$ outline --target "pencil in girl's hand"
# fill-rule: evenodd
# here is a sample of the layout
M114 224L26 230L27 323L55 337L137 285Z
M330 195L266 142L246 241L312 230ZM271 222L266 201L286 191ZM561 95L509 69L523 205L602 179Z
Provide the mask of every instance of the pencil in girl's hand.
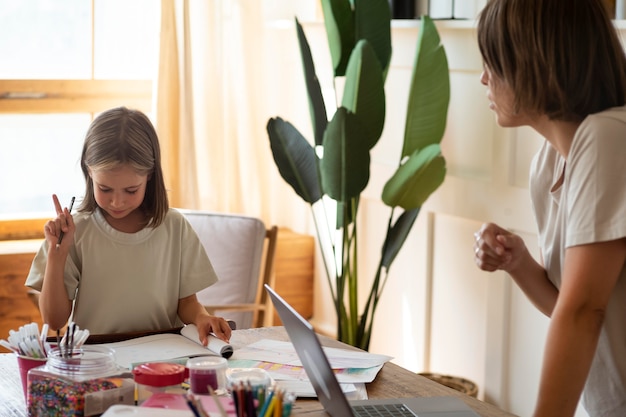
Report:
M58 249L62 241L64 234L65 233L61 230L56 246L57 250ZM75 201L75 197L72 197L68 211L71 213Z

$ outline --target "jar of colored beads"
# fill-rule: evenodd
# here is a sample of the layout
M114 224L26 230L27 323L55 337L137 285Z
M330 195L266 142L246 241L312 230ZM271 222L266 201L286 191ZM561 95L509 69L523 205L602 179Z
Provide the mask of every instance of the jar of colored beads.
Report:
M146 363L136 366L132 371L136 385L137 394L136 397L139 405L149 398L155 393L163 393L180 394L185 392L181 385L185 379L186 368L182 365L173 363L157 362L152 363Z
M45 365L29 370L27 378L28 382L27 406L29 416L55 416L60 415L73 417L98 416L104 413L111 405L118 404L134 405L134 384L132 380L124 377L125 370L115 363L114 351L108 348L96 346L85 346L74 349L61 351L57 349L52 350Z

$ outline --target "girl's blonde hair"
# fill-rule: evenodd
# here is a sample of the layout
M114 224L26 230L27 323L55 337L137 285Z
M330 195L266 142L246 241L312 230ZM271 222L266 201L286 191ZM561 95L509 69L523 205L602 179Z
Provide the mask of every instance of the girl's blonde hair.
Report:
M139 111L121 107L117 107L106 111L97 116L90 125L85 138L81 159L81 166L86 182L86 192L78 211L91 213L95 211L98 206L95 200L93 182L90 177L89 170L108 170L116 168L124 164L129 164L139 175L148 175L145 197L142 203L141 208L149 219L148 227L158 227L163 221L169 208L169 204L162 171L159 141L155 129L146 115Z
M626 60L622 46L602 0L489 0L479 16L477 26L478 44L484 63L495 77L510 86L515 96L514 110L543 114L554 120L580 121L590 114L610 108L624 105L626 94Z

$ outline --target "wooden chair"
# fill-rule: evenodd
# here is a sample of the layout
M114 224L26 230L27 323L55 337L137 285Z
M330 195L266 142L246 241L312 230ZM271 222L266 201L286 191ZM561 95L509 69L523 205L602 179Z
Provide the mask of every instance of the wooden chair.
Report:
M211 314L216 314L235 321L238 329L253 327L271 326L273 321L273 306L263 288L264 284L274 285L274 274L273 270L278 230L276 226L267 229L261 220L254 217L193 210L179 209L186 217L198 235L211 261L219 279L217 283L198 293L198 299Z

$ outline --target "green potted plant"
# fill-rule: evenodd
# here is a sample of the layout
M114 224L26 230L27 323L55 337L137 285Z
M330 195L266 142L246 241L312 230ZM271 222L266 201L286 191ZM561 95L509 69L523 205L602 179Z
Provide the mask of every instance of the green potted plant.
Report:
M367 300L358 299L358 250L357 220L360 195L370 180L370 151L381 137L385 119L385 96L384 85L391 58L391 20L388 0L321 0L327 38L333 65L334 80L345 76L342 100L329 121L307 39L300 23L295 20L306 84L314 136L313 145L290 123L278 117L268 120L267 129L274 159L281 175L302 199L311 205L321 249L325 268L337 317L337 339L366 350L369 346L375 312L392 264L408 235L423 203L442 183L446 174L445 160L441 153L440 144L445 129L450 92L447 58L434 23L428 16L422 16L408 102L402 152L396 172L387 181L382 191L382 200L390 209L386 238L382 244L381 256ZM328 226L328 212L336 209L336 222ZM342 238L335 241L327 230L335 230ZM359 310L359 300L364 309Z

